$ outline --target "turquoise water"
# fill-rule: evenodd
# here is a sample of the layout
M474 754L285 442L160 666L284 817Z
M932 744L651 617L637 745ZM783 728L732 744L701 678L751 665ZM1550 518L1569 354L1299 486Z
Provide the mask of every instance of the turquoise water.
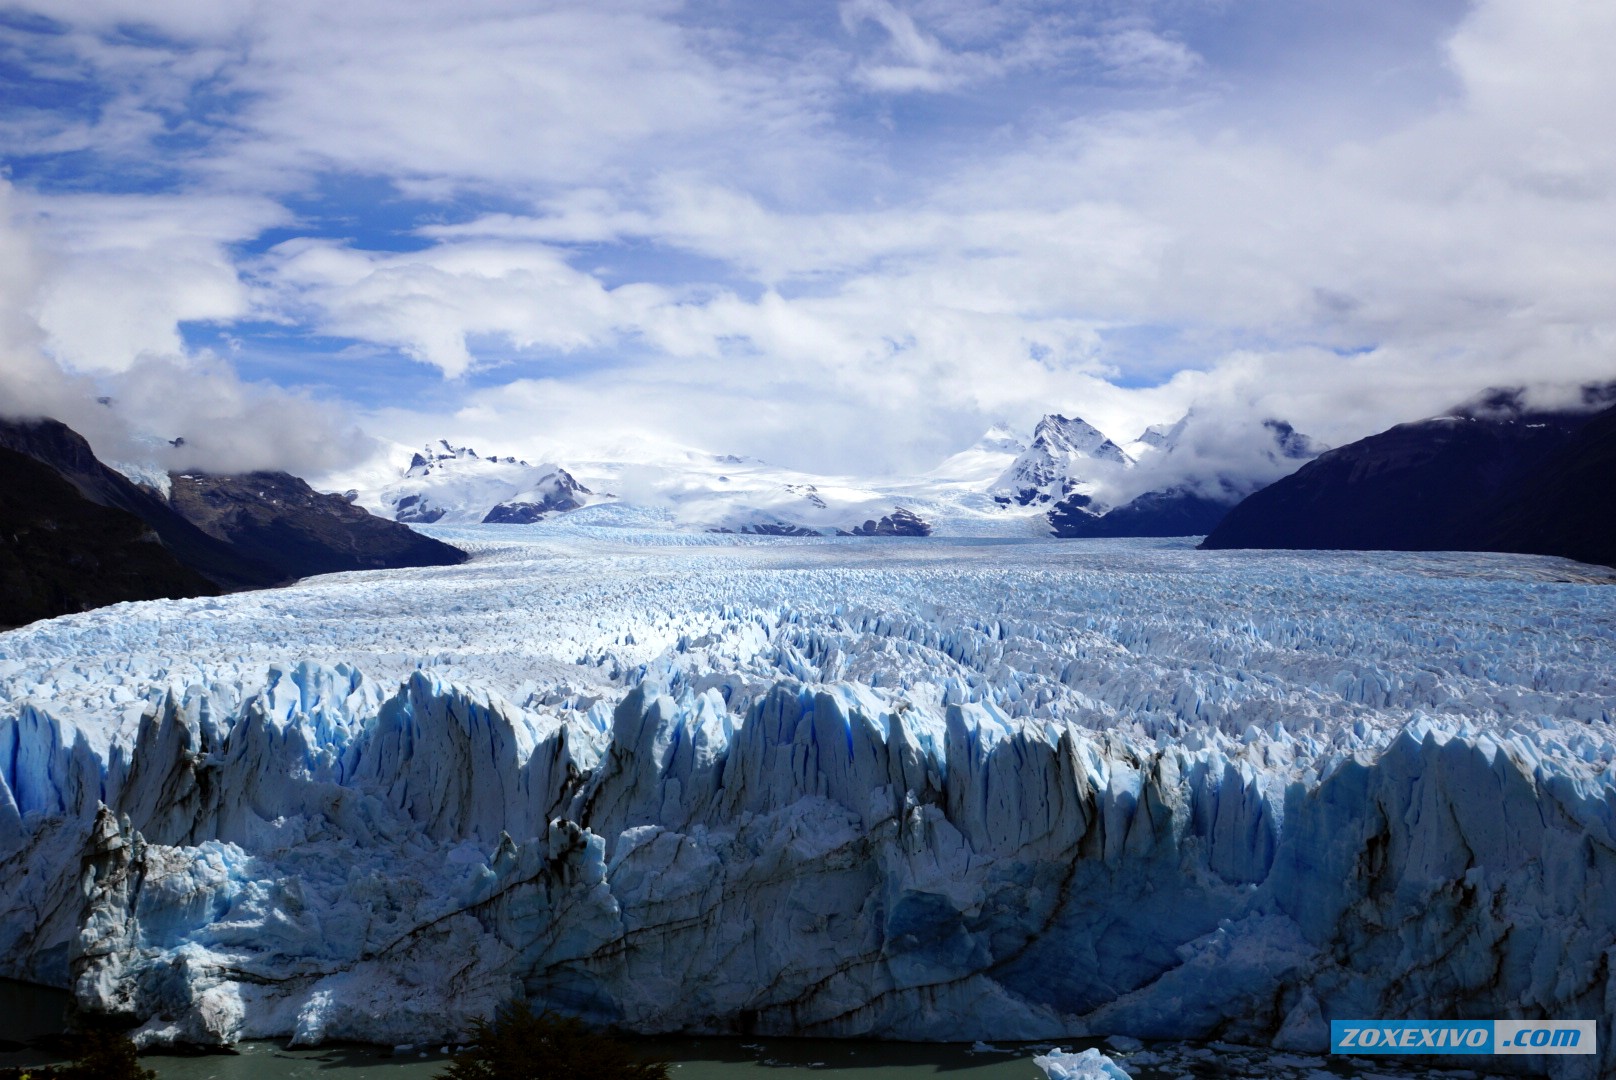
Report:
M925 1044L810 1039L680 1038L635 1040L646 1056L670 1061L672 1080L787 1080L798 1075L817 1080L1044 1080L1032 1058L1047 1046L972 1047L961 1044ZM1091 1039L1063 1042L1067 1050L1100 1045L1138 1080L1332 1080L1336 1077L1385 1080L1474 1080L1479 1073L1410 1067L1408 1062L1291 1055L1253 1048L1177 1043L1120 1050ZM141 1060L164 1080L429 1080L445 1069L448 1057L436 1048L395 1052L368 1046L341 1046L291 1051L273 1042L243 1043L239 1053L198 1056L148 1055ZM0 1066L40 1064L63 1060L65 1055L15 1045L61 1032L68 997L64 992L0 979L0 1041L14 1048L0 1050Z

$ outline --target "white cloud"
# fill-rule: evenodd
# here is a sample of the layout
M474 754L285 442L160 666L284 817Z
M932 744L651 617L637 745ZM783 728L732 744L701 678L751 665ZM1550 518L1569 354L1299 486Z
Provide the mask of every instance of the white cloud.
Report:
M467 341L478 335L499 336L517 350L539 348L567 352L610 343L616 333L634 328L663 291L649 286L629 286L609 292L592 276L575 270L554 250L538 244L480 240L445 244L420 252L404 254L369 252L334 242L299 240L278 245L259 265L260 276L278 304L288 310L307 309L317 330L393 346L455 378L469 372L475 363Z
M141 355L175 356L185 352L178 325L186 321L235 319L249 314L248 295L227 245L254 237L267 227L290 220L290 214L268 199L224 196L136 196L71 195L29 198L28 205L49 270L37 286L33 314L44 333L44 348L67 368L81 372L126 371Z
M240 311L240 289L230 265L215 249L239 210L201 199L191 209L192 231L179 227L182 216L171 200L146 200L137 214L115 200L83 199L49 202L45 210L38 198L18 199L11 185L0 180L0 416L53 417L82 433L103 460L147 462L173 468L199 467L220 471L283 469L302 472L335 469L371 454L374 444L345 417L340 406L274 385L243 382L228 363L209 354L189 355L174 338L174 323L193 312ZM170 447L166 440L184 436L184 448Z
M336 469L363 459L376 449L375 441L359 430L339 405L265 383L244 382L225 360L203 355L185 360L145 359L106 383L116 416L134 432L146 437L114 455L123 459L148 460L175 471L196 468L225 473L270 469L304 475ZM177 448L164 440L184 439ZM107 452L98 442L97 452Z
M1262 411L1336 443L1445 406L1488 383L1610 376L1616 334L1616 143L1610 131L1616 15L1580 0L1485 0L1466 10L1452 35L1403 43L1394 54L1450 71L1451 87L1390 102L1366 89L1350 124L1335 109L1341 85L1387 86L1378 58L1331 52L1332 70L1286 83L1294 124L1250 104L1270 86L1230 61L1211 6L856 0L817 12L751 12L720 24L709 9L666 3L532 6L508 0L465 13L426 3L320 5L300 1L272 6L85 5L52 62L88 69L117 89L106 112L53 127L34 114L2 120L35 147L91 146L112 158L150 149L199 85L236 104L184 113L203 132L173 161L190 195L39 195L50 274L31 302L47 349L80 372L130 369L142 354L184 358L179 323L257 318L399 351L454 378L524 358L546 360L545 379L514 363L511 386L450 395L470 410L440 420L577 432L634 427L804 465L924 467L1003 415L1029 426L1041 411L1077 412L1123 440L1198 403ZM421 251L382 250L370 237L301 236L251 258L232 247L271 224L297 226L273 199L320 196L318 176L382 177L411 196L443 200L442 221L411 221ZM134 45L105 31L134 17L163 31ZM457 199L499 208L468 221Z
M856 79L879 93L952 92L1027 71L1064 66L1087 77L1148 82L1181 79L1198 69L1201 59L1183 43L1157 33L1140 14L1115 19L1070 6L1023 3L985 4L930 1L901 6L893 0L843 0L839 7L843 28L856 37L868 26L878 27L884 38L855 68Z
M1202 59L1183 43L1164 36L1143 25L1121 25L1095 37L1088 47L1109 71L1129 77L1174 80L1182 79L1197 71L1202 65Z

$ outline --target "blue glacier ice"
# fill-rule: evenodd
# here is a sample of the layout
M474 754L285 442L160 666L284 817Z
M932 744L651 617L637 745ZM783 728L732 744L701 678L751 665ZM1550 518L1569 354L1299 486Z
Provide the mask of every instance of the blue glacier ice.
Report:
M1130 1075L1099 1050L1093 1048L1077 1053L1070 1053L1057 1049L1033 1058L1036 1065L1043 1070L1048 1080L1128 1080Z
M1206 1038L1321 1052L1331 1017L1598 1018L1602 1055L1532 1062L1558 1078L1608 1073L1616 972L1616 596L1590 567L1518 556L1201 553L1170 543L756 541L541 527L456 533L478 553L465 567L323 577L272 593L118 606L0 636L0 974L71 986L81 1009L137 1020L142 1041L220 1045L255 1037L449 1043L511 993L634 1030L1000 1040L1103 1036Z

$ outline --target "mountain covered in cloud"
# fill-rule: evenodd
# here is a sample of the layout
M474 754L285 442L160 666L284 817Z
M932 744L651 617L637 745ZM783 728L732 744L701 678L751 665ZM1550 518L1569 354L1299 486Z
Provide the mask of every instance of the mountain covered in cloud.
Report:
M1533 406L1519 390L1493 390L1445 414L1395 427L1330 452L1240 504L1207 538L1204 547L1390 550L1489 550L1562 555L1580 560L1616 564L1616 517L1610 492L1616 488L1616 393L1609 384L1586 387L1578 407L1548 410Z
M1150 451L1163 449L1168 446L1178 425L1156 424L1146 428L1127 449L1132 457L1137 458Z
M0 446L24 455L52 470L72 485L89 503L129 513L142 522L176 559L212 583L213 587L228 590L261 587L278 583L284 578L274 568L237 550L226 541L209 535L168 505L164 491L139 485L99 460L89 444L77 431L53 419L0 420Z
M1193 411L1174 424L1152 426L1133 444L1142 449L1136 467L1120 477L1120 493L1138 492L1110 507L1096 506L1093 500L1080 494L1060 500L1048 512L1054 535L1071 538L1204 535L1211 531L1239 501L1316 456L1325 448L1284 421L1269 418L1256 422Z

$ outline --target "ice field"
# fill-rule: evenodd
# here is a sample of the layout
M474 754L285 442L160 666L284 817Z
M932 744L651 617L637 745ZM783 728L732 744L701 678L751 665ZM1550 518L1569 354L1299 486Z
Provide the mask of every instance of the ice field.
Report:
M464 566L322 577L283 590L109 608L0 634L0 974L73 987L82 1008L133 1015L145 1040L214 1043L269 1036L397 1043L450 1039L512 991L635 1030L986 1040L1092 1035L1210 1038L1318 1052L1331 1017L1598 1017L1602 1054L1543 1063L1557 1077L1608 1071L1616 972L1616 599L1606 571L1557 560L1488 554L1197 552L1188 542L946 538L780 540L566 523L429 530L475 552Z

